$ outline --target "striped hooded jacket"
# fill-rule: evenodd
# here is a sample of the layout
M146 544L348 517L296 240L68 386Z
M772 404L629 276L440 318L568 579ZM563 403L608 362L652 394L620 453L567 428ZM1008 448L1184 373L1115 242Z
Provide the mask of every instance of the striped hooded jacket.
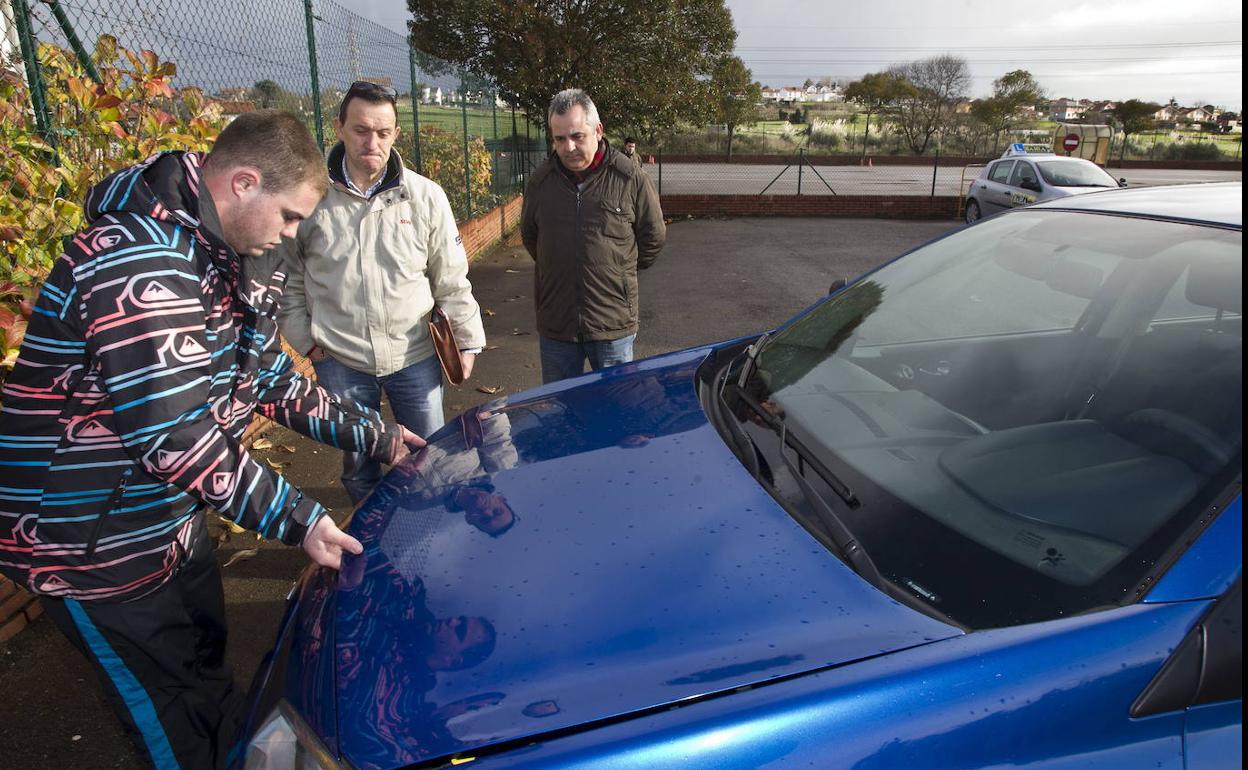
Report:
M390 461L399 447L400 433L368 408L342 402L293 371L278 342L275 315L285 275L262 259L242 259L199 219L199 154L165 153L109 177L87 195L88 222L56 262L38 298L17 362L0 395L0 571L38 594L88 600L137 598L168 580L186 551L192 519L209 507L263 535L296 545L325 509L250 456L239 441L256 411L324 443Z

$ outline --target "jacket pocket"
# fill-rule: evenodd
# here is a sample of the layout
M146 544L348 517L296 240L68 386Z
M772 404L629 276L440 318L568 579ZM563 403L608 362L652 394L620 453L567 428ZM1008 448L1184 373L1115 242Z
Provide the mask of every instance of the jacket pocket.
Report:
M113 493L99 515L93 527L84 555L88 557L92 556L96 549L108 516L118 507L123 497L133 472L133 468L126 468L123 473Z
M633 218L631 208L619 202L604 199L600 203L600 214L602 222L602 231L605 236L612 239L624 241L633 238Z

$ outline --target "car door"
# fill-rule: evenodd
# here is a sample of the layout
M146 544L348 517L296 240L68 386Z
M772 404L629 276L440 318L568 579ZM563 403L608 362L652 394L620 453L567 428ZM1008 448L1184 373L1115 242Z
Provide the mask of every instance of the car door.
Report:
M1015 164L1015 160L1001 160L992 163L977 183L977 189L975 197L980 201L982 211L985 216L997 213L1009 207L1010 196L1009 179Z
M1183 744L1186 770L1215 770L1238 767L1242 749L1242 582L1237 580L1190 631L1132 706L1131 717L1139 719L1170 713L1183 712Z
M1007 184L1009 191L1009 207L1028 205L1037 202L1041 185L1038 173L1033 165L1025 160L1018 160Z

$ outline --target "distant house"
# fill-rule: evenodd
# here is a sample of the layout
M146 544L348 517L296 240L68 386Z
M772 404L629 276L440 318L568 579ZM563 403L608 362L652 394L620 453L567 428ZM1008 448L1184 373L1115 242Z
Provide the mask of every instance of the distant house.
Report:
M843 94L835 86L811 84L804 89L802 100L808 102L824 103L844 100Z
M1176 123L1181 126L1191 129L1199 129L1205 124L1215 122L1218 115L1202 107L1194 107L1196 108L1185 109L1177 116Z
M214 94L214 98L223 101L244 101L248 100L251 94L251 89L246 87L229 87L220 89Z
M1085 113L1085 118L1094 117L1099 121L1106 121L1112 116L1118 105L1115 101L1094 101L1089 107Z
M1077 100L1063 98L1055 100L1050 103L1050 115L1052 120L1058 122L1064 122L1082 119L1090 104L1084 105Z
M214 98L208 100L208 106L217 108L227 124L240 115L251 112L256 110L257 108L254 102L249 100L227 100Z
M1240 114L1227 112L1219 114L1215 121L1218 123L1220 132L1225 133L1238 133L1242 134L1242 124Z
M1180 112L1180 108L1165 106L1160 109L1153 114L1153 119L1160 123L1174 123L1178 117Z

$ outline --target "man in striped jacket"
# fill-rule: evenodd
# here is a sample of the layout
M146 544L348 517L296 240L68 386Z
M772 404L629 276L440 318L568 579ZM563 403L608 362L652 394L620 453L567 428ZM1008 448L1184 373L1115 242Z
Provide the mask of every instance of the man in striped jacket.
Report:
M110 701L143 752L160 768L222 766L234 737L241 700L224 657L225 631L221 579L203 519L210 508L267 537L302 546L316 563L337 569L343 552L360 553L360 543L337 528L325 509L247 453L240 438L256 412L328 444L393 463L424 441L366 408L339 400L293 371L278 342L275 314L285 278L283 267L261 257L310 214L328 188L323 158L303 123L291 114L267 111L240 116L224 130L209 154L166 152L109 177L88 193L86 225L55 263L38 298L18 360L0 399L0 570L39 596L47 614L96 668Z

